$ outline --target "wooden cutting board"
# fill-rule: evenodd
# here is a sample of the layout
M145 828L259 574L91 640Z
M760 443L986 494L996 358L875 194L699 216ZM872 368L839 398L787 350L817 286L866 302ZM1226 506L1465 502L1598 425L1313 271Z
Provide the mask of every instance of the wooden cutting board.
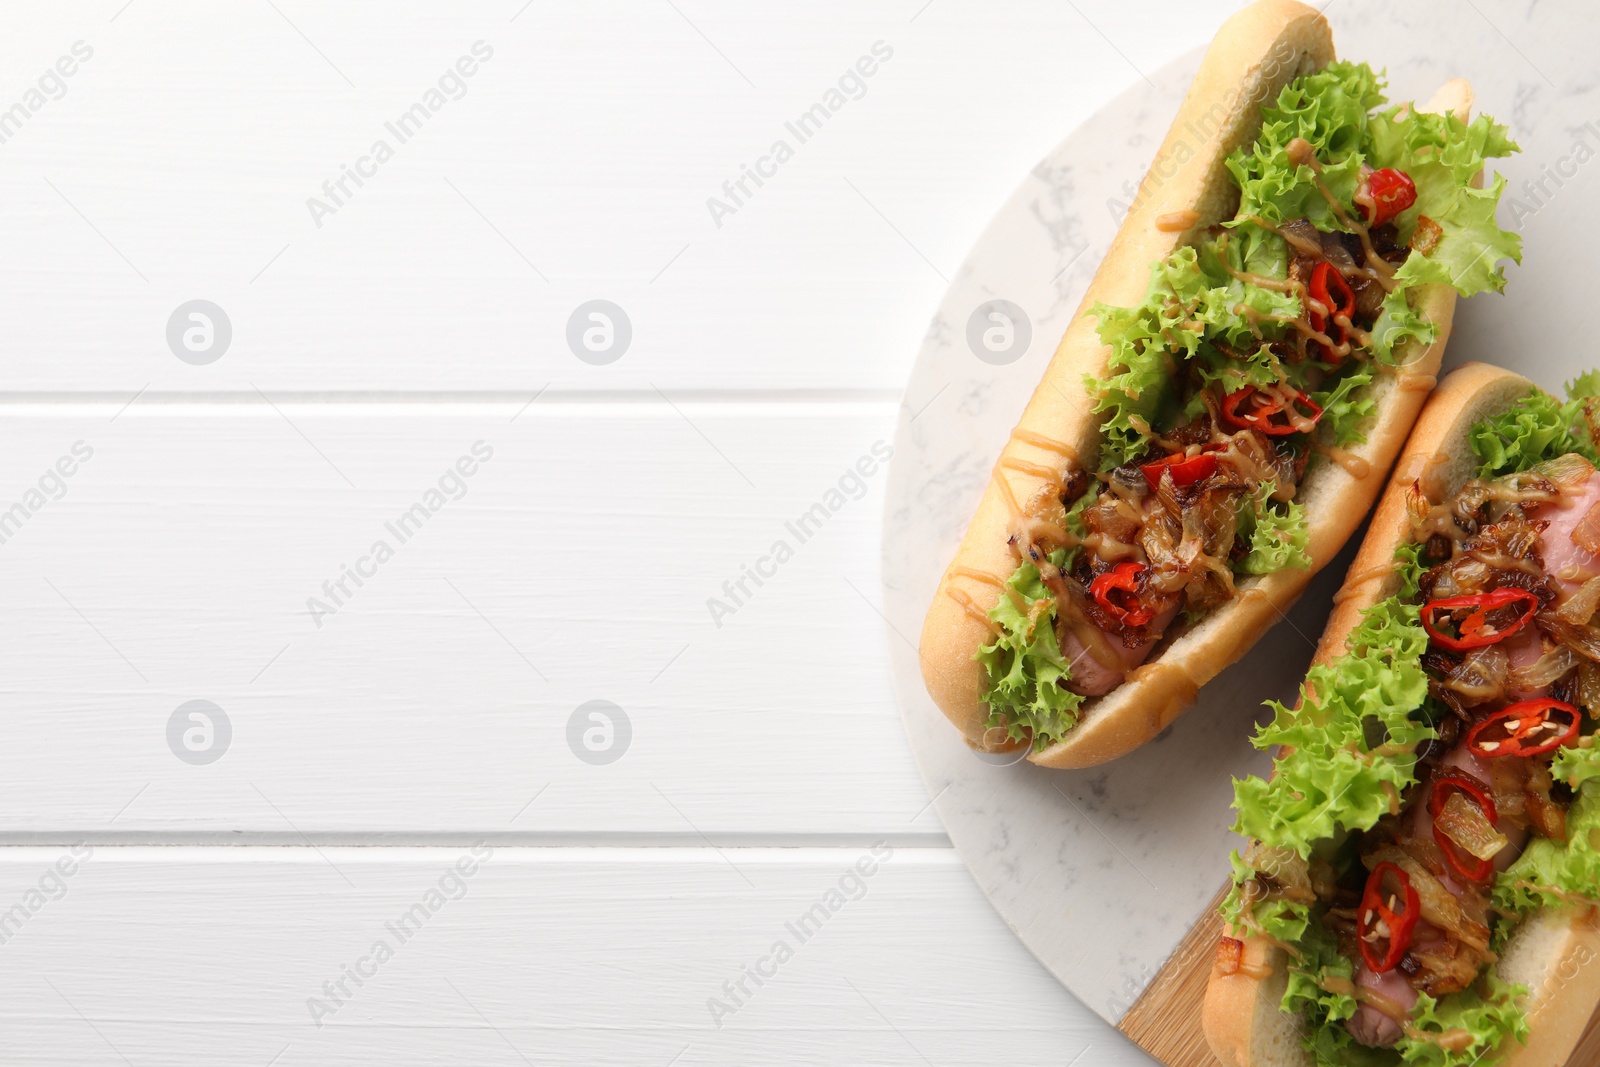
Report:
M1117 1026L1120 1030L1151 1055L1170 1067L1221 1067L1206 1042L1201 1029L1201 1009L1217 941L1223 934L1218 907L1227 891L1225 886ZM1600 1005L1597 1009L1566 1067L1591 1067L1600 1061Z

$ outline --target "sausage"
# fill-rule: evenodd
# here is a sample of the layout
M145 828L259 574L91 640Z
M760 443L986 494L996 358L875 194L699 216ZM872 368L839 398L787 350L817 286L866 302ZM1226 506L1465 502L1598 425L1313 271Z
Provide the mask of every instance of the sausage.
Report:
M1362 1003L1347 1024L1347 1029L1357 1042L1370 1047L1392 1047L1405 1033L1401 1024L1384 1012L1368 1004ZM1374 973L1363 963L1358 965L1354 981L1358 989L1365 989L1384 997L1409 1014L1418 1000L1418 992L1398 969L1381 974Z
M1404 1033L1401 1024L1383 1012L1363 1003L1347 1023L1347 1029L1359 1043L1373 1047L1391 1047ZM1382 974L1373 973L1364 962L1358 964L1354 984L1380 995L1409 1013L1419 995L1407 977L1398 969ZM1441 766L1465 772L1492 787L1494 777L1492 769L1462 743L1452 748L1441 760ZM1502 819L1497 828L1509 841L1494 858L1495 869L1503 871L1519 856L1529 836L1527 828L1509 819ZM1418 798L1412 809L1409 833L1416 838L1431 840L1433 820L1428 808L1428 794ZM1468 898L1468 890L1447 873L1441 873L1437 878L1449 892L1464 900ZM1419 944L1441 936L1440 932L1426 923L1419 923L1414 936Z
M1530 517L1550 523L1540 536L1539 546L1546 573L1555 581L1563 599L1577 590L1586 580L1600 574L1600 557L1584 549L1572 540L1573 533L1592 508L1600 503L1600 471L1596 471L1571 493L1563 493L1561 500L1530 508Z
M1070 667L1071 679L1067 687L1072 691L1088 697L1105 695L1123 683L1128 673L1143 662L1177 613L1179 609L1175 606L1154 617L1148 628L1153 637L1130 648L1116 637L1105 643L1117 662L1115 666L1102 663L1090 652L1069 628L1062 636L1062 652Z

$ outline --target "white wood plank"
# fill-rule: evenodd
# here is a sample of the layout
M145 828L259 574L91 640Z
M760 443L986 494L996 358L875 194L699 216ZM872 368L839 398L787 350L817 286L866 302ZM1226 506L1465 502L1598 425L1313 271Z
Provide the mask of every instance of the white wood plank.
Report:
M1062 991L999 922L949 849L866 849L491 849L474 857L469 849L100 848L75 858L63 847L0 850L0 906L33 899L38 908L8 925L0 974L0 1014L8 1062L36 1064L302 1064L730 1063L990 1064L1060 1065L1071 1061L1125 1067L1151 1062ZM722 985L759 966L772 974L734 1005ZM325 989L360 962L364 982ZM823 908L803 930L796 924L815 904ZM69 878L53 872L62 856L71 861ZM713 997L733 1008L712 1020ZM450 874L464 857L471 875ZM379 963L377 941L393 954Z
M681 840L810 840L813 834L943 840L901 735L883 654L876 541L890 405L671 405L653 403L519 404L146 404L10 405L0 409L0 517L81 441L94 454L0 546L0 589L14 620L0 649L0 696L10 739L0 750L0 831L22 835L121 834L166 842L189 834L332 835L347 841L394 834L672 835ZM567 747L567 720L581 703L613 700L632 722L632 742L620 762L591 767ZM233 726L227 755L205 767L182 763L167 746L168 721L180 704L199 699L220 705ZM478 442L494 454L405 544L389 528ZM718 627L707 606L782 539L794 554ZM341 607L322 589L381 540L395 552ZM819 503L828 522L803 543L789 527ZM336 612L314 621L306 606L312 596Z
M2 148L0 277L8 293L6 387L31 390L334 389L535 389L549 382L572 388L899 389L938 295L994 209L1045 151L1118 90L1209 36L1232 0L1185 4L1156 35L1130 13L1094 12L1121 56L1069 5L1033 0L1006 6L919 0L865 6L838 0L748 6L721 0L526 5L520 0L455 8L415 2L211 4L180 0L74 5L10 3L0 52L7 105L80 39L94 53ZM622 305L635 327L631 350L610 367L585 366L565 346L565 325L576 306L598 296ZM231 349L210 367L187 366L167 351L163 328L177 305L201 297L221 305L235 328ZM481 39L494 54L406 144L385 129ZM894 55L803 145L784 125L820 101L878 40ZM306 202L385 137L395 156L317 227ZM718 227L706 203L780 140L796 154Z

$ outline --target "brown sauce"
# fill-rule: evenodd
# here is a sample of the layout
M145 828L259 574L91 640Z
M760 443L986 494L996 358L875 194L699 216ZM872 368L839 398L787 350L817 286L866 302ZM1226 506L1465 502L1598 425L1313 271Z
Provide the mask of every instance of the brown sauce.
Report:
M1325 456L1342 467L1354 478L1360 480L1367 478L1370 474L1372 469L1370 462L1343 449L1329 444L1318 443L1313 446L1317 452Z
M1322 168L1310 144L1302 138L1295 138L1285 147L1289 162L1310 167L1313 171L1315 184L1342 227L1355 234L1362 244L1366 266L1357 265L1357 269L1384 288L1385 292L1391 292L1400 285L1394 278L1394 268L1378 255L1372 243L1369 228L1361 221L1352 217L1345 211L1343 203L1328 189L1322 178Z
M1363 587L1374 580L1383 580L1393 573L1392 565L1385 563L1348 576L1339 590L1334 594L1333 603L1337 606L1363 594Z
M1004 636L1004 629L996 622L964 591L947 584L945 590L948 596L964 609L966 614L982 623L992 631L996 636Z
M1039 433L1018 427L1011 434L1012 438L1045 450L1055 452L1075 464L1078 462L1078 452L1073 446Z
M952 567L950 573L952 577L964 577L994 586L998 589L1006 588L1005 579L981 570L965 567Z
M1182 232L1194 226L1200 219L1199 213L1190 208L1157 216L1155 222L1156 228L1163 232Z
M1050 468L1023 460L1009 457L1001 459L999 466L1003 468L1034 476L1053 483L1059 483L1062 473Z

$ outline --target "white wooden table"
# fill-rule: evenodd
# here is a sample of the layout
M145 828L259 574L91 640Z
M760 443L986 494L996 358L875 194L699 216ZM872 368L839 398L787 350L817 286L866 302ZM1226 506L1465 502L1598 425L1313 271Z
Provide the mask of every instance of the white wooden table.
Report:
M948 278L996 205L1048 149L1116 92L1212 35L1232 0L1121 4L1030 0L477 2L471 4L36 0L0 11L0 308L0 589L10 622L0 650L7 741L0 751L0 1055L5 1064L719 1063L1148 1064L1054 983L991 911L949 846L911 762L891 693L876 600L884 443L913 354ZM573 315L595 299L623 309L608 322Z

